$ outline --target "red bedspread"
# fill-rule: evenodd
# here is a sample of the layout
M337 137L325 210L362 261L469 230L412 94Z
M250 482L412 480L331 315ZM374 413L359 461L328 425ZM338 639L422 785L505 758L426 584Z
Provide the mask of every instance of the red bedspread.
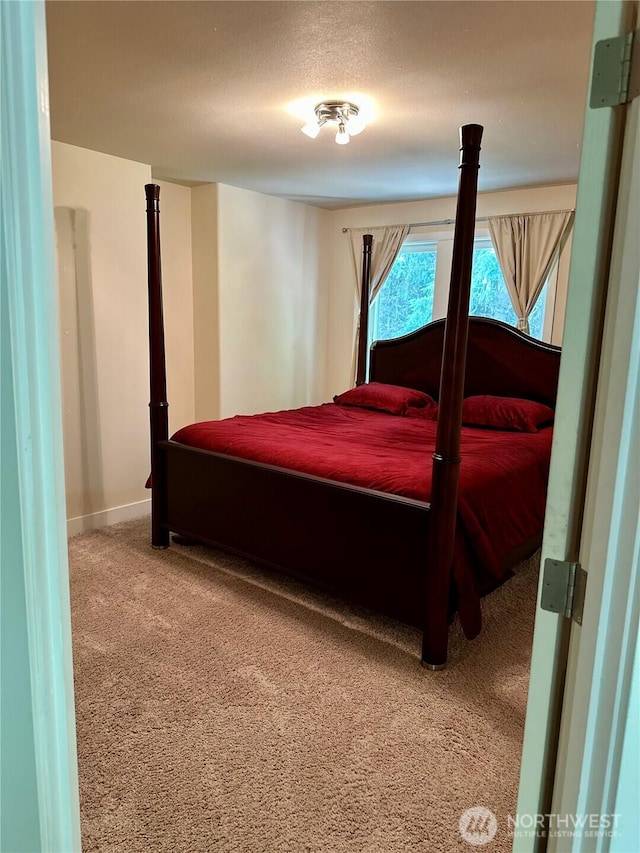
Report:
M172 440L191 446L263 462L355 485L426 501L430 500L432 454L435 446L436 422L327 403L322 406L193 424L178 431ZM535 433L507 432L478 428L462 428L459 497L459 518L462 538L454 569L459 596L476 598L509 576L504 564L510 554L542 532L552 436L551 427ZM475 616L468 615L466 633L474 633Z

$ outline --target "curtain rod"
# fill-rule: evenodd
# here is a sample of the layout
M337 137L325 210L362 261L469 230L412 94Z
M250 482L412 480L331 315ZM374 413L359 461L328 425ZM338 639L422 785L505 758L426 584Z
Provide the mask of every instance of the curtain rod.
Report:
M493 216L476 217L475 222L488 222L490 218L494 219L507 218L513 216L528 216L548 214L571 213L575 212L575 209L562 209L564 210L545 211L541 211L526 213L508 214ZM455 219L444 219L425 222L410 223L409 228L423 227L455 224ZM342 227L342 234L356 229L353 227ZM381 226L369 226L371 230L381 227L388 227L381 224Z

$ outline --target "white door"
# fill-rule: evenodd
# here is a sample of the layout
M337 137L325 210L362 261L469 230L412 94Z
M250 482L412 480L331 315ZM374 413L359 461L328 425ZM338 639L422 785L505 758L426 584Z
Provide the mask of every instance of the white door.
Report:
M0 200L1 492L1 708L1 798L0 849L4 851L58 851L64 853L80 850L79 814L72 675L58 340L44 2L0 2Z
M588 573L583 625L539 609L537 614L517 816L513 849L518 853L548 849L552 851L622 850L638 853L640 846L614 847L628 828L635 826L632 814L614 817L623 742L630 732L626 727L637 626L638 512L639 457L638 370L640 325L638 295L640 228L638 161L638 100L630 105L586 110L555 435L542 557L579 562ZM638 4L602 1L596 5L594 43L635 30Z

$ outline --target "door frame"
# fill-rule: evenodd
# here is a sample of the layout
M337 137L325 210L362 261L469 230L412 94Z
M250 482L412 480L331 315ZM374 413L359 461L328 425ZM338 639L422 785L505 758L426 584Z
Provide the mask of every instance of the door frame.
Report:
M80 825L76 749L64 481L57 297L56 290L45 13L43 0L23 2L0 1L0 223L0 285L3 311L2 382L2 506L11 508L12 524L2 529L2 746L2 787L2 850L80 851Z
M589 571L582 624L571 633L552 812L561 815L601 815L619 838L635 830L636 849L640 850L639 815L615 814L623 743L628 722L640 728L638 719L628 716L640 613L640 251L640 98L629 104L606 311L604 335L585 508L586 523L578 560ZM601 838L596 834L574 839L573 850L600 851ZM549 838L549 850L562 849L557 839ZM640 787L640 768L636 767L635 791Z
M606 350L602 350L605 313L611 314L610 280L614 227L619 191L623 141L628 107L586 109L567 305L556 419L542 553L542 560L579 561L584 520L591 521L586 514L587 475L597 422L596 393L601 362L606 360ZM527 817L527 823L558 813L558 786L563 784L558 768L561 718L571 700L574 683L566 680L569 649L577 628L576 623L537 607L528 702L517 811L519 821ZM593 43L629 32L635 27L636 4L617 0L597 0L595 14ZM553 849L553 840L533 830L515 836L513 850L519 853ZM591 599L597 585L594 565L585 565L589 575L587 590ZM587 613L581 631L594 629ZM582 673L590 681L593 673ZM538 603L542 586L541 572Z

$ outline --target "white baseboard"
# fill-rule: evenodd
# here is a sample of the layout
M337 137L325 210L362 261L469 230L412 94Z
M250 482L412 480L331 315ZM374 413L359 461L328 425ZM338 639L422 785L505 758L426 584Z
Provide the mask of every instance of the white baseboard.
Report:
M87 515L67 519L67 533L69 537L117 523L130 520L149 515L151 511L151 499L141 501L122 506L112 508Z

